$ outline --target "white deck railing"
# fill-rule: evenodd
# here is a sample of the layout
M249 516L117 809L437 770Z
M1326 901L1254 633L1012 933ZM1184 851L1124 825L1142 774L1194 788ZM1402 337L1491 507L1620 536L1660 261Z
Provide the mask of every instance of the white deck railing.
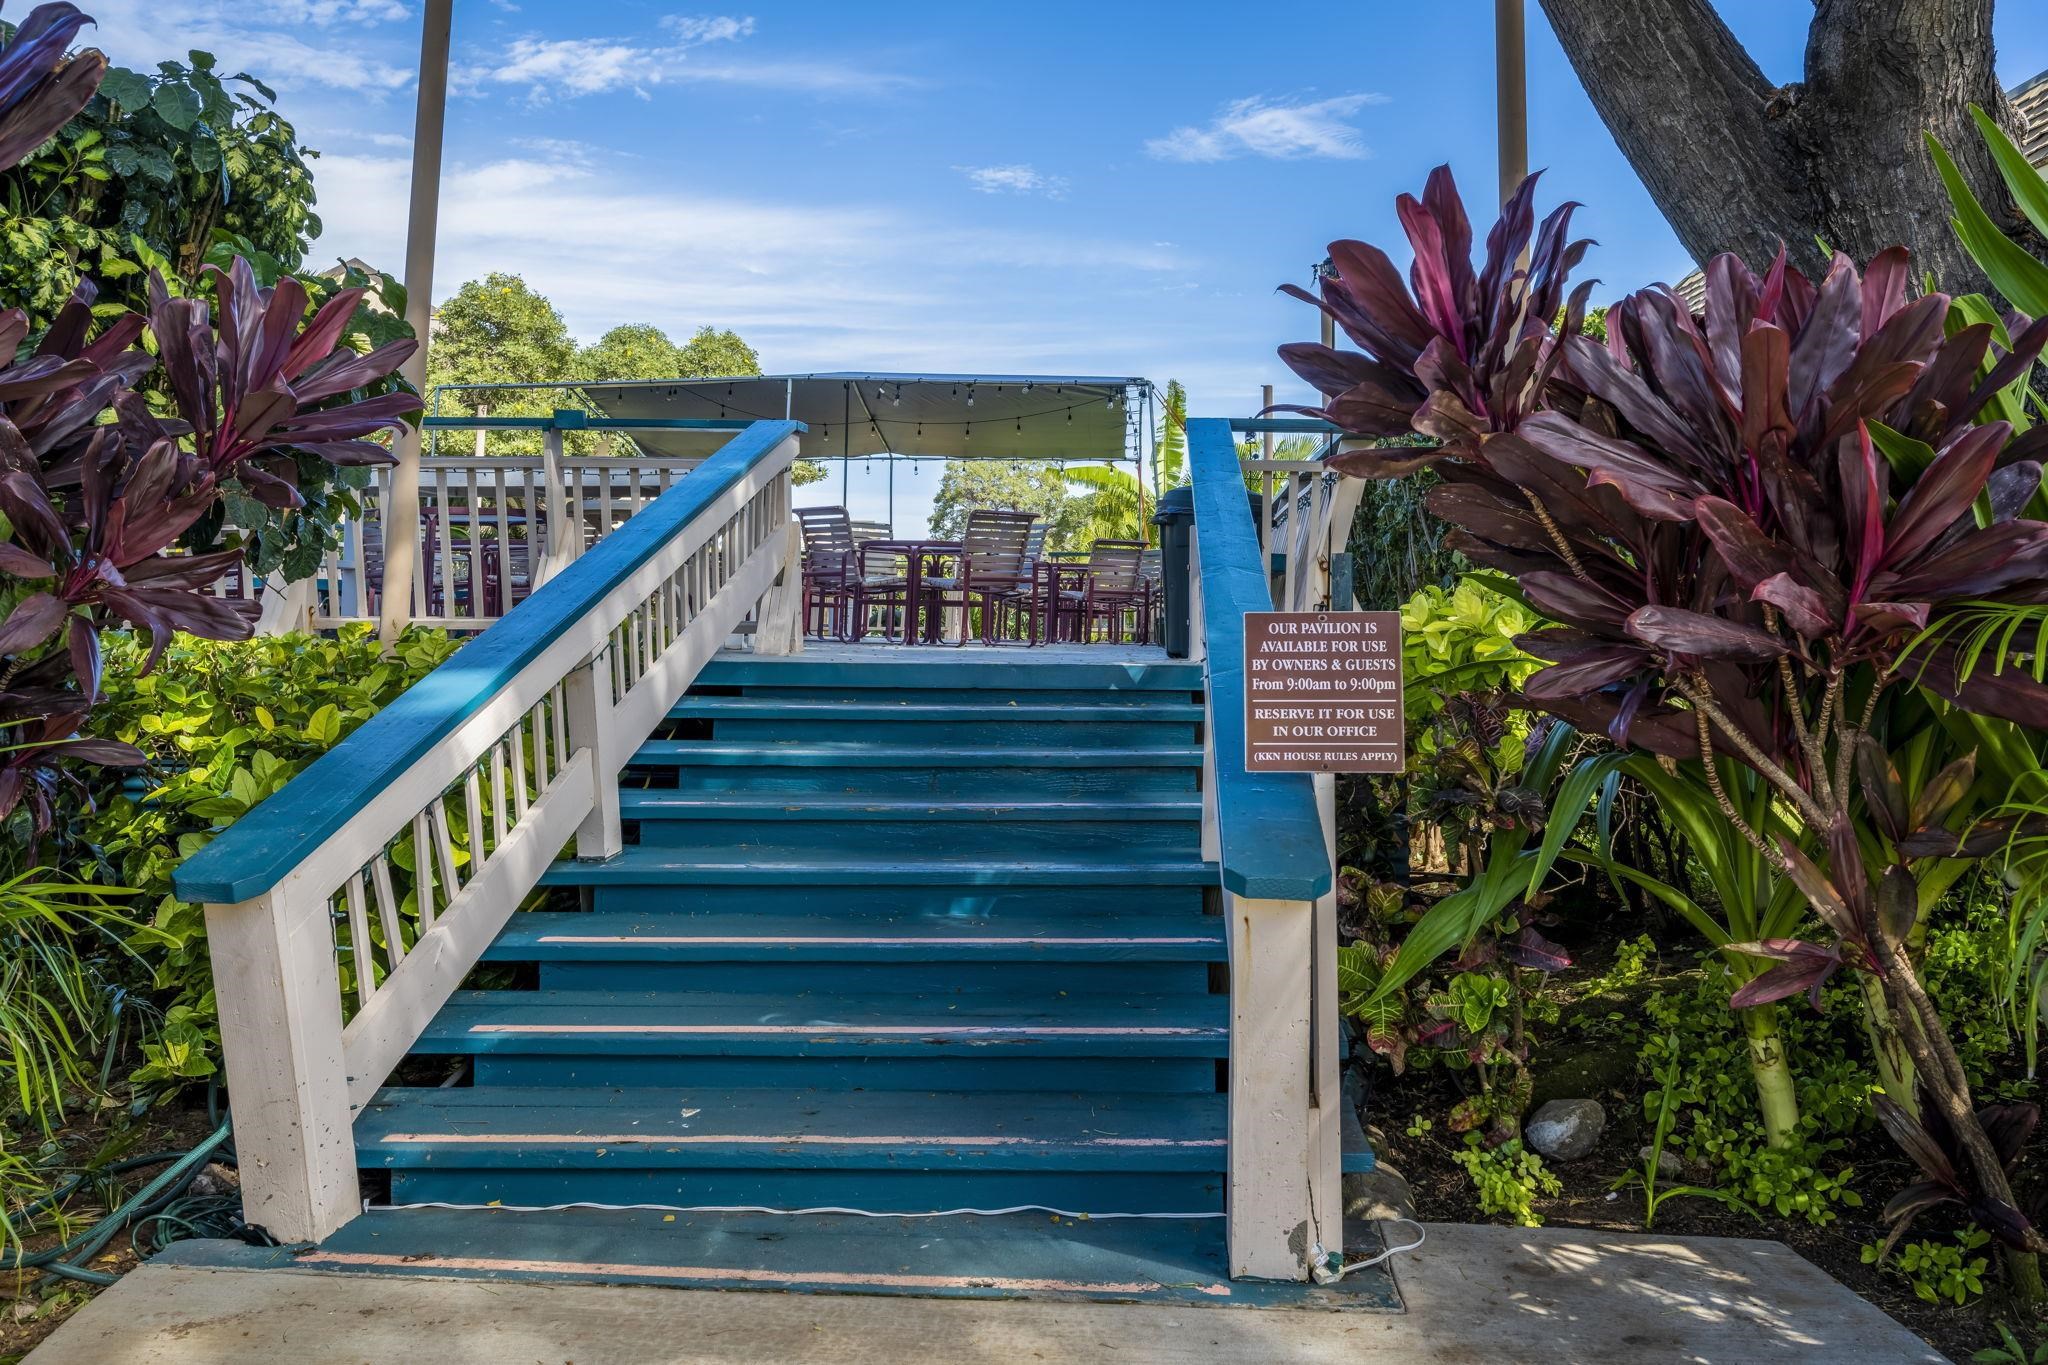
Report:
M751 614L756 653L799 650L799 538L790 511L797 424L759 421L661 494L474 641L180 867L175 880L181 898L205 902L228 1083L233 1098L247 1218L286 1242L320 1239L358 1213L353 1120L548 867L572 840L578 857L608 857L622 846L616 775L715 652Z

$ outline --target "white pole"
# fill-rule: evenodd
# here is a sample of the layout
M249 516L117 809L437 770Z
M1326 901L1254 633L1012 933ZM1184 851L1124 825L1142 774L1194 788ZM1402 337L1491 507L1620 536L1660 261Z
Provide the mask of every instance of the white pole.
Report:
M406 317L420 344L400 372L424 394L432 310L433 272L453 0L426 0L424 7L404 283L407 293ZM387 650L410 621L413 608L411 597L419 540L420 435L413 429L397 439L388 503L383 509L384 569L379 635Z

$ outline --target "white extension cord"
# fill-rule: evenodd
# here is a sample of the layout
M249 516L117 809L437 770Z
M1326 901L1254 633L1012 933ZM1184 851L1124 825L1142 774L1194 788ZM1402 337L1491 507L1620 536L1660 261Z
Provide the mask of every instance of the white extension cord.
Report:
M1410 1252L1420 1248L1426 1240L1426 1232L1418 1221L1406 1218L1396 1218L1386 1221L1402 1223L1414 1228L1416 1232L1415 1240L1398 1246L1390 1246L1373 1256L1345 1264L1338 1255L1326 1252L1319 1244L1314 1248L1314 1257L1311 1268L1312 1279L1319 1285L1334 1285L1349 1273L1381 1264L1396 1254Z

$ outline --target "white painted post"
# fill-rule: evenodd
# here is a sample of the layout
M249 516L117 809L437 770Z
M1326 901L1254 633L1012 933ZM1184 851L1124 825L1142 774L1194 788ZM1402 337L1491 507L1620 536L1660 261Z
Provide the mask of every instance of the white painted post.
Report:
M546 556L533 565L531 586L534 590L580 555L582 535L580 498L571 495L565 484L561 463L563 443L560 430L550 427L543 435L542 477L544 488L543 506L547 538ZM530 540L537 528L529 527Z
M786 520L781 538L785 544L777 556L782 565L780 575L760 601L751 651L756 654L782 656L800 654L803 648L803 624L801 620L802 568L800 531L796 521ZM763 552L774 552L764 545Z
M255 635L268 637L309 630L315 604L315 580L311 576L294 582L284 582L281 574L273 574L257 584L261 612L254 628ZM333 590L339 591L338 583Z
M431 330L433 275L453 0L428 0L424 6L404 280L407 296L406 317L419 346L401 368L404 378L424 393ZM384 584L380 616L380 639L388 653L415 611L426 612L427 601L414 602L412 591L418 562L420 429L415 426L402 431L394 442L396 460L381 511L384 540Z
M331 917L325 899L294 892L295 882L289 880L268 894L239 904L206 906L205 913L229 1092L232 1104L246 1218L286 1244L320 1240L340 1227L358 1212L359 1196L342 1035L341 997Z
M1309 1001L1317 915L1314 903L1250 899L1225 892L1225 910L1230 936L1231 1053L1228 1134L1228 1255L1232 1277L1292 1281L1307 1280L1315 1249L1341 1247L1341 1200L1337 1198L1337 1170L1323 1170L1333 1152L1324 1134L1337 1120L1333 1048L1327 1059L1315 1055ZM1327 1071L1331 1097L1324 1107L1313 1106L1311 1076Z
M623 848L618 777L627 756L615 715L612 678L612 643L607 642L588 660L571 671L564 680L565 707L571 752L589 750L595 787L591 809L577 830L576 855L579 859L600 860L617 855Z

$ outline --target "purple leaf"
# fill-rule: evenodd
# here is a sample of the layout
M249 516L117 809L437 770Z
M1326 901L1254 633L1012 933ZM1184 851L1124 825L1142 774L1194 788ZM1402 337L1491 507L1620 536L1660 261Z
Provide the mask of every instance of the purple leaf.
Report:
M20 655L43 644L59 630L70 608L63 599L49 593L40 592L21 599L0 627L0 656Z
M1788 646L1776 636L1756 627L1675 607L1649 606L1638 609L1627 618L1626 629L1631 636L1671 653L1706 658L1757 660L1776 658L1788 652Z
M1563 948L1545 939L1533 926L1525 925L1515 937L1502 945L1502 954L1516 966L1554 973L1572 965L1572 959Z

